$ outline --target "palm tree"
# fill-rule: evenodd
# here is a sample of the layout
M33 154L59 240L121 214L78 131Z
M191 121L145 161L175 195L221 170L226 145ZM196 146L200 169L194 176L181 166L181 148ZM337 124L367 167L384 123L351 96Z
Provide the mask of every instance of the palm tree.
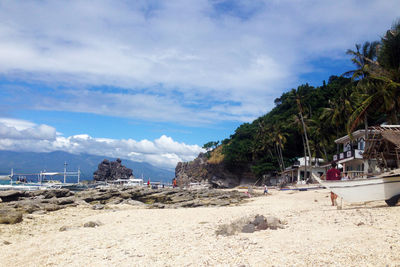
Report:
M380 68L372 69L371 73L371 77L374 79L382 82L385 91L388 91L387 95L391 95L393 100L392 103L385 103L385 111L390 117L389 121L394 124L398 124L398 119L397 114L400 108L400 36L400 20L393 25L391 29L386 32L385 36L381 39L382 45L378 55L378 60Z
M342 75L347 76L351 75L352 81L358 80L358 89L362 91L365 87L364 81L368 76L368 65L376 60L379 44L378 40L373 42L366 42L361 46L360 44L356 44L356 51L348 49L346 53L353 56L352 60L353 64L357 67L357 69L346 72ZM347 128L350 135L356 126L357 127L360 122L364 120L365 132L365 137L367 140L368 130L368 114L365 109L364 111L355 116L355 122L350 122ZM363 97L365 94L355 94L353 98L359 99L359 97Z
M353 56L351 60L353 63L357 68L357 69L345 72L342 76L351 76L352 80L362 79L366 76L365 67L371 59L372 61L376 60L377 54L377 49L379 45L379 41L374 41L372 42L365 42L361 47L361 44L357 44L355 45L356 49L356 51L349 49L347 50L346 54ZM362 49L362 51L359 50Z
M287 134L284 130L282 126L279 124L272 126L272 134L274 142L274 144L277 154L279 162L280 167L281 165L281 170L284 171L285 167L284 161L283 158L283 151L284 145L286 142L286 138Z
M382 42L378 54L378 61L360 54L357 54L363 58L365 63L363 67L364 77L358 82L359 86L365 90L359 96L359 104L350 118L348 125L349 133L357 127L363 115L365 117L369 110L378 110L386 114L388 123L398 124L398 113L400 109L400 22L397 22L385 35L381 40Z
M284 128L281 124L266 125L263 121L259 121L258 124L259 125L256 136L255 147L254 152L259 154L259 152L263 153L268 152L273 159L273 153L276 156L280 170L284 172L285 166L283 157L283 153L284 145L287 140L286 138L288 134L286 132Z

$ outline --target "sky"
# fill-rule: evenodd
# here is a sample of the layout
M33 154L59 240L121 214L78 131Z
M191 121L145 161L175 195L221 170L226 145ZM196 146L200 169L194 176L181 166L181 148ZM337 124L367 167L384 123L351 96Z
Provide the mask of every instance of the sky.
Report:
M400 0L339 0L335 1L307 0L211 0L126 1L122 0L74 1L0 0L0 150L46 152L60 150L75 153L85 153L130 159L173 170L179 161L190 161L203 151L202 146L209 141L220 141L230 136L240 124L250 122L274 108L274 100L283 93L304 83L318 86L331 75L340 75L352 68L349 56L345 53L347 49L353 49L356 43L378 40L399 16Z

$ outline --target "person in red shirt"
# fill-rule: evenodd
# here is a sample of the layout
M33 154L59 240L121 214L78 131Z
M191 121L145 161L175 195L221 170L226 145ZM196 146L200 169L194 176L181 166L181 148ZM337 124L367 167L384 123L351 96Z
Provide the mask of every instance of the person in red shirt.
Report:
M326 176L326 180L339 180L341 179L341 175L340 171L336 168L336 163L334 162L332 162L331 166L332 168L327 171ZM331 191L331 196L332 206L334 206L337 198L337 195L332 192Z

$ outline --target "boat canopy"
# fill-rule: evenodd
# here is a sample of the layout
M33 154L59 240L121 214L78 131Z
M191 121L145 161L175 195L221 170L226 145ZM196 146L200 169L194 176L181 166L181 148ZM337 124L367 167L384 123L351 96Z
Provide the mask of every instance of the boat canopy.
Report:
M41 175L46 176L63 175L63 173L57 172L42 172Z

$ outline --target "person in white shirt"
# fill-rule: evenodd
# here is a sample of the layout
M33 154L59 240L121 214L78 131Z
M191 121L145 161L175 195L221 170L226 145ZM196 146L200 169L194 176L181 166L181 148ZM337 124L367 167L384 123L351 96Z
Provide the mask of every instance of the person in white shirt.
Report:
M345 172L343 178L342 176L341 180L349 180L350 178L347 173L348 172Z

